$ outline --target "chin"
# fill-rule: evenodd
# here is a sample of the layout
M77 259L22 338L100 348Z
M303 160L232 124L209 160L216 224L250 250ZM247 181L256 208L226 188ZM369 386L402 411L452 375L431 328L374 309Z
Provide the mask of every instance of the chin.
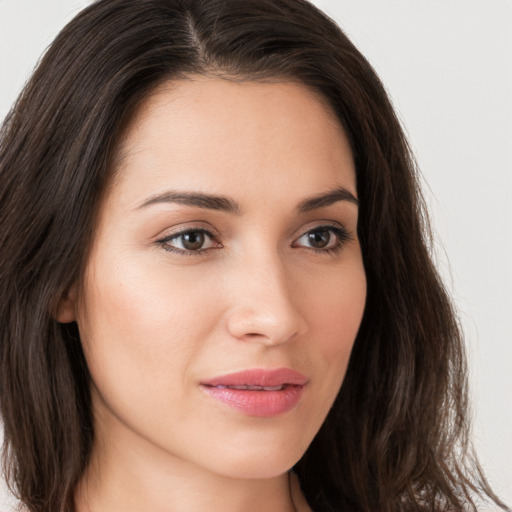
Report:
M289 460L285 463L284 461L267 459L263 461L257 461L253 464L252 460L241 461L228 467L220 468L216 471L219 474L236 479L245 479L249 480L264 479L270 479L278 477L288 472L300 459L300 456L299 459L291 461Z

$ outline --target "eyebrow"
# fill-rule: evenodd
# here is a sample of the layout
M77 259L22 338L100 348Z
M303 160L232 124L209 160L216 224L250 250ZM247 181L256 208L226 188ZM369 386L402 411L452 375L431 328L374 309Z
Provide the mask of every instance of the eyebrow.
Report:
M240 205L232 199L222 196L213 195L200 193L175 191L169 191L156 195L150 197L136 208L141 209L159 203L175 203L198 208L218 210L239 215L241 211Z
M238 202L228 197L201 193L178 191L170 191L151 196L135 208L138 209L143 209L155 204L164 203L174 203L199 208L222 211L238 215L241 214L242 209ZM305 199L298 204L297 211L300 213L305 213L328 206L340 201L346 201L359 206L359 200L349 191L341 186L334 189Z
M358 206L360 201L348 190L342 187L338 187L332 190L331 190L326 193L322 193L306 199L299 203L297 210L301 213L305 213L314 210L329 206L340 201L347 201Z

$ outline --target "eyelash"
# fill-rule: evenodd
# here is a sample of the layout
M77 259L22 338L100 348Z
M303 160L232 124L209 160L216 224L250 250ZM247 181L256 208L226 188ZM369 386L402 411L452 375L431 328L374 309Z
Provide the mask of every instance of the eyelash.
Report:
M222 245L218 241L216 236L206 229L198 228L191 228L175 233L157 241L165 251L181 255L188 255L199 256L204 255L211 250L214 249L222 248ZM215 246L196 250L179 249L168 244L170 242L191 233L199 234L203 234L215 244Z
M208 230L200 228L193 228L178 232L156 241L165 251L176 254L188 256L188 255L199 256L205 255L211 250L222 248L222 244L218 241L217 237ZM317 254L330 254L334 255L340 253L346 243L352 239L351 234L346 229L339 226L330 224L331 225L320 225L305 231L298 236L292 244L292 247L302 247L293 245L301 238L310 233L325 231L332 232L337 239L335 244L331 247L325 248L320 248L308 247L307 249ZM179 249L168 244L170 242L191 233L204 235L214 243L214 246L196 250Z
M344 247L346 243L352 239L351 235L345 228L335 225L329 224L331 225L322 225L311 228L303 232L295 241L310 233L325 231L333 233L337 239L335 243L332 247L324 248L319 248L309 247L308 249L318 254L323 254L336 255L340 253Z

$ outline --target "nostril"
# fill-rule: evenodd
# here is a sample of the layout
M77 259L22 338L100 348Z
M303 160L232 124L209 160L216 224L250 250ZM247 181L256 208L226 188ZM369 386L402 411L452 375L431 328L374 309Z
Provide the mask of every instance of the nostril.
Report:
M303 330L303 320L298 311L295 311L292 305L282 301L281 304L275 304L271 307L260 302L261 307L245 307L239 304L229 311L227 318L227 328L231 336L240 340L250 341L270 345L278 345L290 340L297 334Z

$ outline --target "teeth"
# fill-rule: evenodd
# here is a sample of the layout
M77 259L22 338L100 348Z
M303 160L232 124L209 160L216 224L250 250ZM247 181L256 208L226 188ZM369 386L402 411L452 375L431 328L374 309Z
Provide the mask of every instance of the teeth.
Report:
M284 389L284 385L274 386L269 386L247 385L235 385L231 386L219 385L215 387L219 389L224 389L229 388L227 389L244 390L269 391L278 391Z

